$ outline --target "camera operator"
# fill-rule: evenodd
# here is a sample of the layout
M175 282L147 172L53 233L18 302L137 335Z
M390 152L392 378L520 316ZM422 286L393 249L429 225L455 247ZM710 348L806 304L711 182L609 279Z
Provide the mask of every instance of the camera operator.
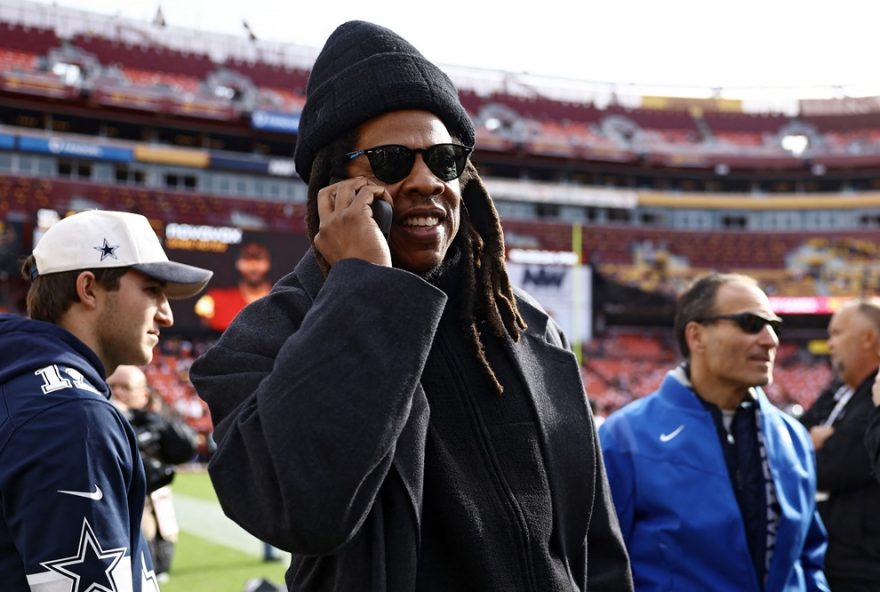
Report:
M135 431L145 471L147 484L147 496L142 523L142 530L149 543L157 575L161 581L167 581L179 529L174 512L170 486L175 474L175 465L192 460L196 450L196 433L181 420L163 413L151 403L151 393L144 373L139 367L122 365L106 380L112 392L111 400L129 421Z

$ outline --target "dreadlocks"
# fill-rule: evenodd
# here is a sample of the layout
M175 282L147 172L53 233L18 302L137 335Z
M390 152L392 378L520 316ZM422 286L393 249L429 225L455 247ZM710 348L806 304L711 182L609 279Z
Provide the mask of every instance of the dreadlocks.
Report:
M517 308L513 289L506 271L503 233L498 214L474 166L469 162L460 180L462 191L461 224L455 241L461 249L465 259L461 319L463 328L470 339L483 370L498 394L504 391L486 356L480 325L484 320L495 336L502 339L506 333L515 343L527 326ZM313 162L309 181L306 220L310 242L314 241L319 229L317 194L322 188L348 176L343 167L344 155L352 150L356 139L356 131L351 131L318 151ZM319 252L315 252L318 263L325 275L329 272L329 266ZM465 197L472 194L471 206L475 208L474 219L466 204Z

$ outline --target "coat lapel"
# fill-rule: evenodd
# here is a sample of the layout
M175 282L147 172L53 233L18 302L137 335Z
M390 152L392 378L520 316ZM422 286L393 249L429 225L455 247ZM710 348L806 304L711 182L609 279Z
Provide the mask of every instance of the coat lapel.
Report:
M554 512L554 533L564 557L575 556L584 543L594 494L592 486L595 480L595 451L598 446L577 361L571 352L549 344L539 337L526 333L516 343L506 339L506 346L514 366L519 373L537 416Z

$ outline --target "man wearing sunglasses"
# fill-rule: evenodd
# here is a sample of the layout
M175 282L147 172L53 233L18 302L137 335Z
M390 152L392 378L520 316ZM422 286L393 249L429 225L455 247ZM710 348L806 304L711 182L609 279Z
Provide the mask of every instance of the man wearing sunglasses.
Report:
M816 475L810 438L803 426L773 406L759 387L770 384L781 324L764 293L752 278L736 274L710 274L695 281L678 299L674 331L685 362L668 373L659 390L611 415L599 430L614 502L632 563L633 577L636 590L739 592L797 592L829 589L822 568L826 544L825 532L814 506Z
M875 479L870 456L864 445L866 432L873 410L871 389L880 366L880 299L849 301L832 315L828 328L828 349L839 388L827 389L801 419L810 431L816 450L819 510L828 531L829 541L825 570L834 592L880 591L880 486Z
M250 532L293 555L286 582L290 590L371 592L448 591L631 591L631 576L577 362L557 325L528 296L512 288L506 272L502 230L493 202L469 158L475 141L473 125L448 77L393 31L365 22L348 22L332 33L311 71L295 152L296 170L308 184L307 225L313 248L268 296L247 306L210 350L192 366L192 379L215 419L217 448L208 468L225 511Z

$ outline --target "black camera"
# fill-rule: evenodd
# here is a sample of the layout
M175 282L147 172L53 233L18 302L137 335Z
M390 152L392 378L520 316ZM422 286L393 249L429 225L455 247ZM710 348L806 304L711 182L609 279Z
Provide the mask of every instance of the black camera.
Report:
M195 435L183 422L166 417L157 412L142 410L131 410L128 419L135 431L146 475L148 494L172 482L176 473L175 465L190 459L195 451Z
M161 450L162 434L160 422L150 415L158 416L158 414L143 412L133 414L131 422L135 432L146 476L147 492L150 493L164 486L171 484L174 478L176 470L174 466L165 462L161 459Z

